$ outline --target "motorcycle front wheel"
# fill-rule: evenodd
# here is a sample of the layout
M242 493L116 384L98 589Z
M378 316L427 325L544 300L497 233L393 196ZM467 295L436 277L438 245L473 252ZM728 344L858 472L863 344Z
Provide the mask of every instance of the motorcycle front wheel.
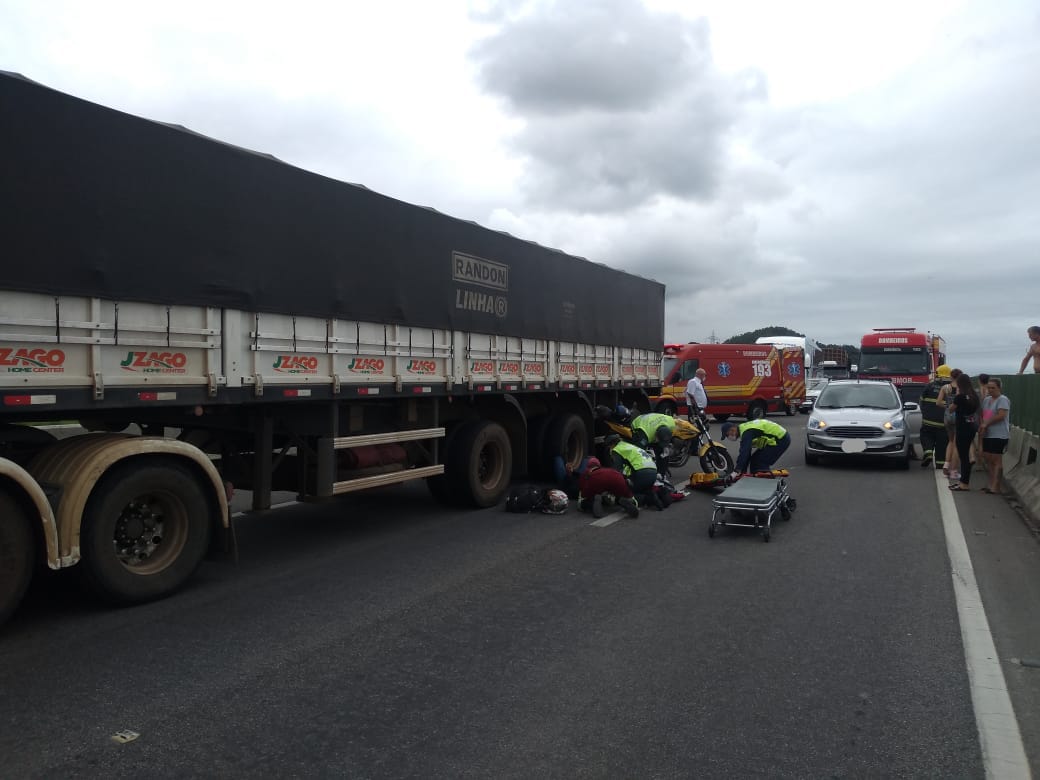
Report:
M734 470L734 463L730 454L726 448L719 444L712 444L700 459L701 470L705 473L729 473Z

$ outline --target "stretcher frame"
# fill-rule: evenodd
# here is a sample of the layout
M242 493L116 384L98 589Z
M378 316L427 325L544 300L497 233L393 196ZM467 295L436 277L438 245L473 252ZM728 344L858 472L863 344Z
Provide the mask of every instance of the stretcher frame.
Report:
M738 527L758 529L766 543L770 541L772 520L778 515L784 520L789 520L795 507L795 500L789 495L786 477L744 477L714 497L712 519L707 533L713 539L719 527Z

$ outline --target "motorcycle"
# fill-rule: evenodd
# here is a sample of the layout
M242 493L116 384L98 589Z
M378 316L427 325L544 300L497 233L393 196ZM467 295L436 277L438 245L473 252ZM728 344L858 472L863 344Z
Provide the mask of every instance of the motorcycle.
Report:
M680 417L675 418L676 425L671 443L666 447L667 466L678 468L684 467L695 453L698 458L701 470L706 473L729 473L735 468L732 457L724 445L719 442L712 440L708 432L709 424L703 412L698 412L692 422ZM631 423L635 416L622 406L612 410L606 406L596 406L596 415L609 431L618 434L625 440L631 442L633 437Z

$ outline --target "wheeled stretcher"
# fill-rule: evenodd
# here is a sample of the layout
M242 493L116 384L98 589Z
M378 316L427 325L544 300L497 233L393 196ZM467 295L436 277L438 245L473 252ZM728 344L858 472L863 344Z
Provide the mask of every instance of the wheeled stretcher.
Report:
M761 476L745 477L729 486L713 499L713 512L708 532L710 537L714 537L718 526L733 526L759 529L765 542L770 542L772 521L778 515L784 520L789 520L796 505L795 500L789 495L786 476L777 476L775 472Z

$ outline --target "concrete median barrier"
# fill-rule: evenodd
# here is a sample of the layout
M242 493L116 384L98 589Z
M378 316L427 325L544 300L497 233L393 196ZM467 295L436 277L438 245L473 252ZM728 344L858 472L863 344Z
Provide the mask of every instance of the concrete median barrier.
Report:
M1040 459L1037 454L1040 450L1040 436L1023 431L1013 454L1012 451L1015 440L1014 431L1022 429L1013 429L1011 445L1009 443L1009 453L1014 461L1014 467L1005 471L1005 481L1014 495L1034 522L1040 523Z
M1028 434L1023 429L1012 426L1008 449L1004 455L1002 465L1005 479L1009 479L1011 475L1015 473L1026 460L1024 447Z

